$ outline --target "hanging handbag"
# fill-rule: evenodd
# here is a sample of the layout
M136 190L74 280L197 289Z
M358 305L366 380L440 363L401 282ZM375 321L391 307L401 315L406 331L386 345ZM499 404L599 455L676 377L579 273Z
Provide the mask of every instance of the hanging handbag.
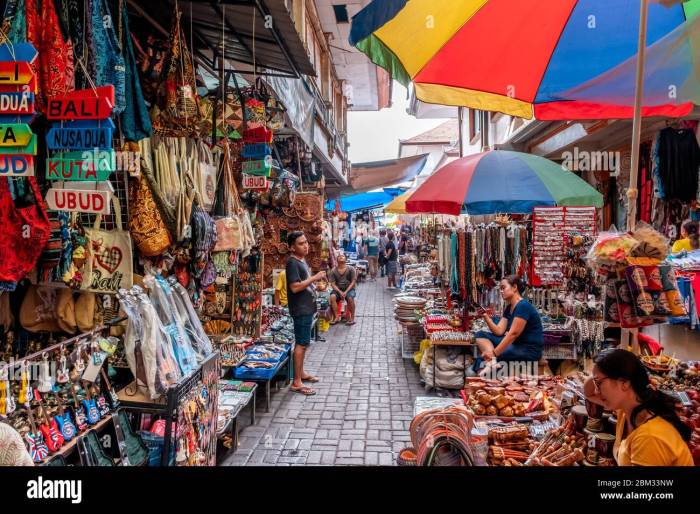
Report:
M112 201L116 229L110 231L101 229L101 215L97 216L94 227L84 229L89 240L92 262L92 280L83 282L83 288L96 293L117 293L120 288L130 288L133 284L133 269L132 244L129 232L122 229L122 220L120 204L117 197L113 194Z
M196 86L196 81L193 64L180 24L181 11L175 10L170 36L170 51L166 62L168 67L159 92L158 113L158 128L167 133L178 134L189 134L197 131L197 126L201 117Z
M49 238L51 229L49 219L34 176L21 179L10 179L0 176L0 253L3 257L0 261L0 290L14 291L17 282L24 278L35 266ZM17 192L14 199L10 189L10 180ZM26 194L21 194L20 187L27 189Z
M208 212L211 212L214 206L216 198L217 180L217 159L214 155L208 144L201 140L197 141L198 159L197 173L195 177L197 190L202 200L202 208Z
M147 138L139 141L139 147L143 159L141 163L141 173L148 183L155 202L158 207L162 218L171 236L177 234L177 221L175 205L170 202L166 197L157 179L154 170L154 163L160 163L160 152L157 146L154 152L155 161L150 160L151 152L151 140Z
M223 251L240 250L244 249L243 228L239 214L242 209L238 192L233 174L231 150L227 140L222 143L223 154L221 163L220 182L218 187L217 204L215 208L215 212L224 216L216 220L217 242L213 252Z
M96 86L113 85L115 90L115 104L113 110L113 114L119 114L123 112L126 106L126 71L124 58L114 28L114 18L111 14L106 0L90 0L92 28L92 40L91 57L94 58L96 70L95 81Z
M129 221L129 231L141 255L148 257L160 255L172 244L172 239L154 199L147 179L142 175L129 182L131 214Z

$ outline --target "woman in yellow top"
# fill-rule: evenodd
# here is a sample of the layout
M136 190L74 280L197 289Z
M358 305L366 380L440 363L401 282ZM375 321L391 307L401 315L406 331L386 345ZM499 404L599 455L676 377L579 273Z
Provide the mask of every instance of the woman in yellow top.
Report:
M675 409L675 401L669 396L652 388L646 370L637 356L630 352L620 349L614 349L600 354L596 360L593 375L585 384L584 392L588 400L601 405L607 410L615 411L617 421L617 427L614 448L615 458L619 466L694 466L693 459L687 443L691 436L691 429L682 423Z
M677 253L684 250L687 251L691 251L700 248L700 238L699 231L700 227L697 221L687 221L681 228L681 234L682 238L675 241L672 247L672 253Z
M278 276L277 281L275 285L274 300L274 305L279 305L283 307L287 307L288 303L287 290L286 271L282 270Z

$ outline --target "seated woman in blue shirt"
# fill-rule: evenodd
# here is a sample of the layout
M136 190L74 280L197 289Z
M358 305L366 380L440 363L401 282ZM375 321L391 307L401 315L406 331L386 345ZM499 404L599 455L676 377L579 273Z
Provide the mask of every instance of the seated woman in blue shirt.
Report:
M481 352L483 359L489 361L494 358L500 361L539 361L542 355L543 335L543 328L540 316L536 308L528 301L521 296L525 288L524 282L517 275L510 275L502 280L500 284L500 292L507 305L497 325L486 312L481 313L491 332L481 330L475 334L477 344Z

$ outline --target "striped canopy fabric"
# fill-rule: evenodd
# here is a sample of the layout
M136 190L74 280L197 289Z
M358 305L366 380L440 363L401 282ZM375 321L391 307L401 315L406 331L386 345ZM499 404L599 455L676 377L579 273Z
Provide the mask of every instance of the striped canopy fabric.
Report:
M603 206L603 197L599 192L575 174L550 160L534 155L514 151L495 150L472 155L454 161L439 169L414 191L406 201L406 212L411 213L435 213L457 215L464 213L475 215L502 213L530 213L535 206L594 206L599 208Z
M528 119L604 119L632 117L634 88L607 100L604 89L587 98L569 97L567 93L634 58L637 54L640 0L375 0L353 17L350 41L404 85L414 81L417 99L429 103L461 106L504 113ZM647 45L653 45L678 32L700 9L700 0L649 0ZM692 104L671 95L656 96L653 103L644 102L642 116L685 116L692 110ZM673 77L691 77L693 73L693 51L687 51L678 60ZM669 87L662 80L648 86L663 92Z

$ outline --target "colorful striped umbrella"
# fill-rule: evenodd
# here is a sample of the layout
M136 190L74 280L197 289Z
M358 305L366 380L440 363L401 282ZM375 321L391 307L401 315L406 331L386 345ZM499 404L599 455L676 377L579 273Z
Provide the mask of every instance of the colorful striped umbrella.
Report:
M412 196L414 190L409 190L394 198L389 204L385 206L384 210L386 213L401 214L407 214L406 205L407 200Z
M404 85L414 81L417 98L423 102L495 111L530 119L589 119L628 118L633 116L633 88L623 100L616 96L609 100L598 90L594 100L567 97L565 93L592 80L634 57L638 51L639 0L374 0L353 18L350 41ZM679 27L700 10L700 1L657 0L649 5L647 45L652 45ZM693 106L666 94L661 100L643 103L642 116L685 116ZM693 74L692 52L688 52L679 70L687 77ZM669 83L650 85L668 94Z
M472 155L454 161L439 169L414 191L406 203L408 213L436 213L456 215L463 213L475 215L502 213L530 213L535 206L603 206L603 197L599 192L574 173L545 158L520 152L496 150Z

